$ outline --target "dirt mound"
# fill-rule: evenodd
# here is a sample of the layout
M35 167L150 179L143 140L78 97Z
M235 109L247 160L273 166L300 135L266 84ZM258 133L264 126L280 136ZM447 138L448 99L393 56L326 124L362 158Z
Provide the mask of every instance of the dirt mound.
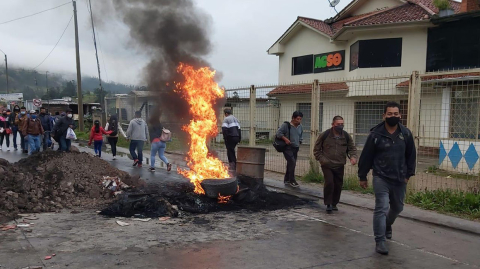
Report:
M86 207L94 207L113 201L111 190L103 189L102 184L103 176L119 177L126 184L135 187L142 186L142 181L138 178L131 177L128 173L118 170L105 161L86 153L63 153L52 151L46 151L21 160L17 163L11 164L4 159L0 159L0 215L13 218L16 214L25 212L32 213L54 211L75 206Z

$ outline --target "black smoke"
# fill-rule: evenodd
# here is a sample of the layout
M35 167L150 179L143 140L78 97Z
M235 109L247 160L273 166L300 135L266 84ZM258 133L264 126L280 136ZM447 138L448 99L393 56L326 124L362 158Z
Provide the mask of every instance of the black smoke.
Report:
M189 64L195 67L211 66L204 58L212 51L212 45L209 34L211 30L212 21L211 17L197 7L192 0L118 0L104 1L97 1L103 14L107 15L106 10L113 9L117 19L121 19L129 28L129 34L133 43L138 51L148 55L151 60L144 69L145 79L148 85L148 90L156 92L158 106L150 122L155 122L161 117L163 122L167 121L185 123L188 118L188 105L179 95L173 91L174 81L181 82L183 78L175 71L180 62ZM108 27L105 23L105 18L101 18L103 27Z

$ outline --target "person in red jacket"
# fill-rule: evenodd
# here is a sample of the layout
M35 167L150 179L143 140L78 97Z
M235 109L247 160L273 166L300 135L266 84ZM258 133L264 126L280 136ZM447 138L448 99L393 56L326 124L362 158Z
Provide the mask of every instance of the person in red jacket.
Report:
M92 127L90 135L90 139L88 145L91 146L92 142L93 139L94 143L94 147L95 155L101 158L101 151L103 143L103 135L109 135L113 132L111 131L105 131L100 125L100 121L96 120L93 127Z

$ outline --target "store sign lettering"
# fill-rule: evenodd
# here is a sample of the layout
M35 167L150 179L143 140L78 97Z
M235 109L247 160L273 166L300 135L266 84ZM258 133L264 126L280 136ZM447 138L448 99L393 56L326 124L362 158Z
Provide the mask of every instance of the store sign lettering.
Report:
M345 52L344 50L342 51L332 52L321 54L315 55L314 58L314 73L317 73L333 71L344 70L344 64Z

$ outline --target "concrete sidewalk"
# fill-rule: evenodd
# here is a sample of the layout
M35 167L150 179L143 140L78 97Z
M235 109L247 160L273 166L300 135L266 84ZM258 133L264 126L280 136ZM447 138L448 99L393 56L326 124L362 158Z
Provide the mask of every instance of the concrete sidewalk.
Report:
M449 228L480 235L480 223L438 213L431 211L425 210L406 204L403 211L400 216L404 218ZM294 189L283 184L283 174L273 172L265 171L265 177L264 181L267 186L288 193L301 196L303 195L315 197L319 199L323 199L323 185L314 183L301 183L300 188ZM373 211L375 206L374 196L357 193L350 191L342 191L342 195L340 203L343 204L371 210ZM177 167L186 168L186 163L183 155L177 153L169 152L167 147L166 156L174 166L174 170ZM130 154L128 149L119 147L116 151L120 154ZM147 163L150 163L150 151L144 151L144 158L148 158ZM156 167L164 168L166 167L161 161L157 160Z

